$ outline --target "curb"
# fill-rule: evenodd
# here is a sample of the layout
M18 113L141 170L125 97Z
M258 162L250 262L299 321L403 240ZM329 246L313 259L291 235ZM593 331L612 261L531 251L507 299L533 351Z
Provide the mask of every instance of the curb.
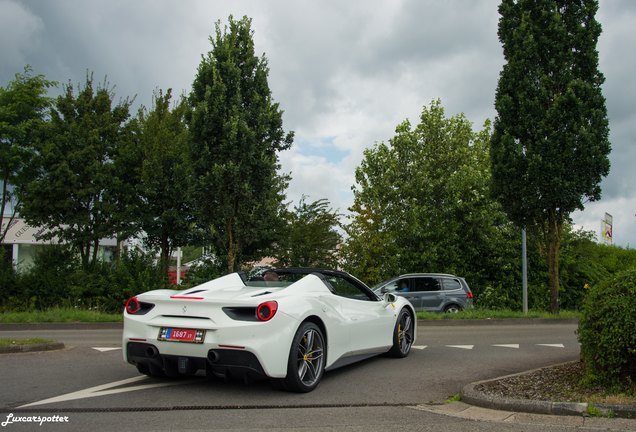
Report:
M546 368L539 368L533 370L504 376L493 379L480 381L468 384L464 386L460 393L462 402L479 407L505 411L530 413L535 414L560 415L573 416L588 416L588 409L598 410L602 415L606 416L632 419L636 418L636 406L601 404L589 404L585 402L575 402L541 401L500 397L492 395L476 390L477 386L507 378L523 375L541 370Z
M0 354L21 353L27 352L46 351L65 349L64 343L58 342L51 342L49 343L36 344L24 345L18 345L6 346L0 347Z

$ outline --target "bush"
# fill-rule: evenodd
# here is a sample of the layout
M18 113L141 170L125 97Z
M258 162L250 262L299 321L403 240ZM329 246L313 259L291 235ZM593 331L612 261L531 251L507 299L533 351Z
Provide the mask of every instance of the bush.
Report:
M579 323L578 335L581 346L581 357L585 367L584 385L600 385L605 387L618 389L632 386L636 381L636 308L633 303L636 298L636 269L620 273L615 277L605 282L592 287L585 299Z
M167 276L161 273L155 264L153 255L134 251L123 253L117 262L96 262L88 268L82 268L77 255L68 247L56 245L39 248L35 255L33 265L26 271L17 273L13 271L10 264L0 260L0 310L19 312L23 311L44 310L57 307L80 309L94 309L106 312L122 312L126 299L133 295L143 292L167 287Z
M68 289L68 281L72 276L75 268L79 265L79 261L68 247L56 245L39 248L34 257L33 265L28 270L18 273L17 278L18 291L12 299L10 307L15 311L39 309L43 309L53 306L59 306L61 299L65 299L69 296Z
M8 307L11 303L10 299L14 297L18 291L17 282L17 276L13 270L10 258L6 257L6 251L4 247L0 247L0 310Z
M476 295L475 305L481 309L496 310L502 310L506 309L511 310L519 310L521 302L519 298L514 298L514 293L498 284L496 288L490 285L485 288L479 295ZM518 293L517 297L521 297L521 293Z
M153 255L135 251L123 252L117 262L98 262L86 270L78 268L74 273L68 289L70 303L65 306L94 309L106 312L121 312L127 299L136 294L151 290L165 288L167 284L167 277L159 273L159 269L154 263Z
M208 258L206 259L202 259L199 265L190 268L180 288L172 287L176 289L186 289L219 277L225 274L222 264L212 259Z

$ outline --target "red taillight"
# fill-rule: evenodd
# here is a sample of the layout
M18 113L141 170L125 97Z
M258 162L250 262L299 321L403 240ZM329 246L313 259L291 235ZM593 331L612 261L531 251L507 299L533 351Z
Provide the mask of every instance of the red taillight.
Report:
M260 304L256 309L256 313L258 320L263 321L268 321L273 318L277 311L278 305L276 301L268 301Z
M468 293L467 291L467 299L473 299L473 294L470 290Z
M126 303L126 311L130 314L134 314L139 311L140 307L139 301L138 301L136 297L131 297Z

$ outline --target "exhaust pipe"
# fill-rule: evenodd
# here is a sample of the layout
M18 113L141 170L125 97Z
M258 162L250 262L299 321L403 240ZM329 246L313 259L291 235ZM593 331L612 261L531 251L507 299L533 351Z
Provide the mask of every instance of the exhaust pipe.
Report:
M207 358L210 363L215 363L219 358L219 354L214 351L210 350L208 353Z
M146 348L146 356L149 358L156 358L159 354L158 349L154 346L150 346Z

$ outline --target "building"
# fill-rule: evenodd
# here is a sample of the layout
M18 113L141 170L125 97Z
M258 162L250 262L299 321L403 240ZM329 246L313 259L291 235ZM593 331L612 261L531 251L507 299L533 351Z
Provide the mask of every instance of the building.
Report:
M4 251L4 256L5 260L10 261L16 271L25 271L32 266L35 254L39 248L45 247L54 244L59 244L58 240L54 238L50 240L41 240L37 238L44 233L45 228L33 227L27 224L25 220L17 217L12 220L10 217L4 217L2 221L2 226L0 232L4 232L8 225L8 230L0 246ZM114 255L117 245L116 239L100 239L98 255L101 259L110 260Z

